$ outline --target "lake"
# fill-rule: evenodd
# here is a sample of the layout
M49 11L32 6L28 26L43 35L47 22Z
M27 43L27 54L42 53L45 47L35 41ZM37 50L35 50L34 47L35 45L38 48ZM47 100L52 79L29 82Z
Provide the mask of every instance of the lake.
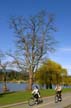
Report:
M26 90L28 86L28 84L26 83L17 83L7 82L7 88L11 91L15 91ZM0 82L0 92L4 91L3 90L3 86L4 84Z
M7 87L12 92L12 91L20 91L20 90L26 90L28 86L28 84L27 83L16 83L15 82L13 83L13 82L7 82ZM2 88L3 88L3 83L0 82L0 94L3 90ZM63 88L71 88L71 86L63 86ZM56 87L53 85L53 90ZM43 87L44 89L46 89L46 87ZM34 85L36 85L34 84ZM39 85L38 85L39 86ZM40 88L40 87L39 87Z

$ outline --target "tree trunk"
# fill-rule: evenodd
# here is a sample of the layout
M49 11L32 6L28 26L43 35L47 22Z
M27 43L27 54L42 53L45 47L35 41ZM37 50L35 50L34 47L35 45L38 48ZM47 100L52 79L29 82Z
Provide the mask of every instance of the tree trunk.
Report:
M3 88L3 92L5 92L9 91L7 87L6 80L6 76L4 76L4 82L3 80L4 83Z
M58 85L59 81L58 73L56 73L56 78L57 83Z
M50 78L49 84L49 88L52 89L52 75Z
M48 84L46 84L46 89L48 89Z
M50 82L49 87L51 90L52 88L52 84Z
M30 71L29 74L29 90L32 90L33 80L33 72Z

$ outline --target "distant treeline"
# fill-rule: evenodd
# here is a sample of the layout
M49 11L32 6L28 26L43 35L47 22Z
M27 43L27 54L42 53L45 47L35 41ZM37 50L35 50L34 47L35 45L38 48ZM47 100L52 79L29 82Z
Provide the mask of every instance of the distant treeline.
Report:
M6 80L9 81L14 80L12 79L21 80L27 80L28 78L28 73L26 72L18 72L14 70L6 70L6 72L3 72L3 70L0 70L0 81L3 81L4 77L6 77Z

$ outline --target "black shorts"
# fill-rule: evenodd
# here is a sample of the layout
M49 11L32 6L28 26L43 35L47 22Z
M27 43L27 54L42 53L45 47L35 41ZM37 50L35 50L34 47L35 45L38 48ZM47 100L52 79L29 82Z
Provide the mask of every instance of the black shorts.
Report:
M35 94L34 97L37 98L38 98L38 94Z

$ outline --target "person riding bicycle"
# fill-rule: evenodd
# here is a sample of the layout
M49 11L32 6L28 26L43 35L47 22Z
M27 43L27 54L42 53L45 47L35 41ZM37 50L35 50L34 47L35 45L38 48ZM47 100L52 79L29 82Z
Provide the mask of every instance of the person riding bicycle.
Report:
M36 100L36 103L38 103L38 100L40 96L40 92L39 91L38 86L35 86L32 92L33 95Z
M56 94L59 94L59 100L61 100L61 96L62 88L60 85L61 84L57 84L55 88L56 92Z

